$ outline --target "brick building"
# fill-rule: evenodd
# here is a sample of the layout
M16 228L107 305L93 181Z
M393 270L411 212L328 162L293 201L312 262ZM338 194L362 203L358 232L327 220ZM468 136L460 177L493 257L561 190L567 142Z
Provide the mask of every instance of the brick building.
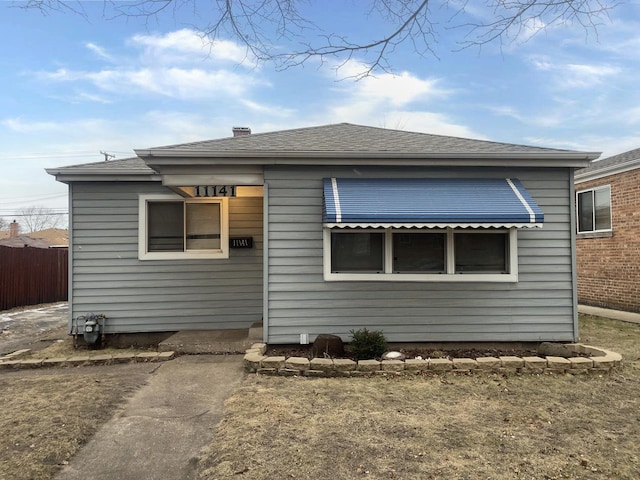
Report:
M640 148L594 162L589 166L575 172L577 247L578 302L582 304L640 313Z

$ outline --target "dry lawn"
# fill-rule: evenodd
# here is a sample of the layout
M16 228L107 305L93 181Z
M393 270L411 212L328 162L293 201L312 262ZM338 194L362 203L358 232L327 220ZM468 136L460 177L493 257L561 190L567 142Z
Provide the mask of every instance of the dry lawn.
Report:
M200 460L200 479L242 479L347 479L363 477L371 479L640 479L640 326L585 316L581 320L581 341L620 352L625 358L625 369L620 373L601 376L542 375L538 376L467 375L463 376L387 378L318 379L248 376L241 387L227 402L224 416L213 441Z
M111 367L44 370L22 372L0 373L0 468L0 480L39 480L50 479L61 466L78 451L103 423L109 419L117 408L148 377L141 369L134 367L126 369L122 367Z

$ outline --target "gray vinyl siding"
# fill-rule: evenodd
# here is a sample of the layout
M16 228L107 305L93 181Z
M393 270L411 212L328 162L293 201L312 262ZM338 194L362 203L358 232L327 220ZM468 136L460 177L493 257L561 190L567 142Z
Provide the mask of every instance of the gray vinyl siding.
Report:
M265 181L269 188L268 221L268 343L298 343L300 333L309 333L311 339L322 333L337 334L349 341L349 330L364 327L383 331L390 342L423 341L572 341L575 336L571 223L570 168L515 169L485 168L430 169L369 167L299 168L274 166L265 168ZM519 282L513 283L354 282L324 282L323 277L322 201L322 177L517 177L544 211L545 220L543 229L523 229L518 231Z
M173 260L139 261L138 256L138 198L140 194L171 193L167 188L152 182L74 183L72 190L72 249L73 253L72 274L73 296L71 302L71 318L88 313L102 313L107 316L106 331L112 333L245 328L262 319L263 239L263 215L262 198L231 198L229 202L229 236L251 236L254 240L254 249L230 249L230 258L222 260Z

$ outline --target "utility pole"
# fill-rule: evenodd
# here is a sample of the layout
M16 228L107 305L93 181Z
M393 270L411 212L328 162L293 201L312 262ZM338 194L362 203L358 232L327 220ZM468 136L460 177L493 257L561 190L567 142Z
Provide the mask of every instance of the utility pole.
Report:
M105 159L105 161L107 161L111 158L116 158L116 156L112 154L110 154L101 150L100 153L100 154L104 155Z

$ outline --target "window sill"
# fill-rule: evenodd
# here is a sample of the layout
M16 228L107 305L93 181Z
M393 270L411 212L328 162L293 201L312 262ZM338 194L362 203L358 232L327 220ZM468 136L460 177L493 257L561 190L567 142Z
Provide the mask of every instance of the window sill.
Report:
M577 233L577 239L603 238L608 238L613 236L613 231L611 230L609 231L593 232L589 232Z
M229 254L225 251L220 251L212 252L208 251L200 253L190 252L153 252L139 253L139 260L197 260L220 259L229 259Z
M517 273L505 274L394 274L356 273L324 273L324 281L343 281L388 282L428 282L435 283L454 282L463 283L467 282L496 283L517 283L518 279Z

